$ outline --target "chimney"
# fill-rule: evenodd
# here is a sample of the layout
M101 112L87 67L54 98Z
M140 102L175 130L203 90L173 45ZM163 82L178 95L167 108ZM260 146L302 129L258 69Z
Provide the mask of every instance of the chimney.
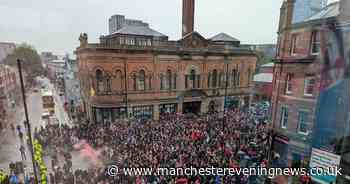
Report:
M195 4L195 0L183 0L183 4L182 23L182 37L183 37L189 33L193 32L194 30L194 20Z
M284 28L287 29L291 27L293 19L294 9L295 0L286 0L286 12L285 23Z

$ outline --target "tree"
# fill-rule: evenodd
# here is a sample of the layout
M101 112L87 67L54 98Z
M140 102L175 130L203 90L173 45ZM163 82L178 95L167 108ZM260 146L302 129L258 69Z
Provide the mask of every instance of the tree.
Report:
M264 52L260 51L256 51L256 54L258 58L257 66L257 70L258 72L261 66L262 65L273 62L273 59L270 57L264 54Z
M25 43L24 43L16 47L16 48L13 53L9 55L5 58L4 63L8 65L17 67L17 59L21 59L23 61L22 66L23 69L26 74L26 78L28 82L32 82L35 77L40 75L44 73L44 71L40 56L39 55L34 47Z

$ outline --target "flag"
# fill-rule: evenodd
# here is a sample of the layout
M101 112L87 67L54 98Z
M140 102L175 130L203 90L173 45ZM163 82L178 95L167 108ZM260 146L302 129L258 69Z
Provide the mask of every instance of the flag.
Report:
M91 97L95 96L95 90L91 87L90 91L90 95Z

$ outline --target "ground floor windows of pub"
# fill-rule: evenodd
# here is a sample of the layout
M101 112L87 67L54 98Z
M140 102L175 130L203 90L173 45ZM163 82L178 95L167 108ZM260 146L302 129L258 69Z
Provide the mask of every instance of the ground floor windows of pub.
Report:
M126 108L124 107L121 107L117 108L93 108L93 113L94 119L95 121L100 123L105 122L114 122L118 120L118 119L122 119L126 117Z
M163 104L159 105L159 110L161 115L166 114L168 113L173 114L177 112L177 104L175 103L173 104Z
M136 106L132 108L133 110L133 117L137 119L153 119L153 105L148 105L144 106Z

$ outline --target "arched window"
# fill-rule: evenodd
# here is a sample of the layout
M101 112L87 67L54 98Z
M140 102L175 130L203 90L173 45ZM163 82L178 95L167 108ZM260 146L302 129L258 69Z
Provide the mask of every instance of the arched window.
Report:
M252 69L248 68L248 70L247 74L248 72L247 76L248 74L247 79L247 83L249 87L251 80L251 70Z
M223 72L220 72L219 77L219 85L217 86L221 87L224 87L225 85L225 76Z
M237 81L237 71L238 70L234 69L232 71L232 79L231 77L232 81L232 86L235 87L236 87L238 82Z
M196 88L196 72L193 68L190 73L190 77L192 88Z
M116 80L115 78L116 82L116 86L117 90L119 90L123 89L123 80L122 82L123 78L121 70L117 70L116 73Z
M145 72L144 70L140 70L139 72L138 79L138 90L146 90L145 79L146 75L145 77Z
M99 69L97 69L95 73L97 88L97 92L102 92L104 91L103 76L103 72Z
M211 87L212 73L210 72L208 73L208 77L207 84L208 88L212 88Z
M167 70L166 76L167 80L167 89L170 90L172 89L172 74L171 70Z
M133 90L135 90L136 92L137 88L137 77L135 73L132 75L133 85Z
M111 92L111 76L110 75L106 75L105 78L105 88L106 92Z
M215 87L213 88L217 87L217 81L218 77L217 70L215 69L213 70L212 79L212 87Z
M164 76L161 72L160 77L160 89L163 90L164 88Z

